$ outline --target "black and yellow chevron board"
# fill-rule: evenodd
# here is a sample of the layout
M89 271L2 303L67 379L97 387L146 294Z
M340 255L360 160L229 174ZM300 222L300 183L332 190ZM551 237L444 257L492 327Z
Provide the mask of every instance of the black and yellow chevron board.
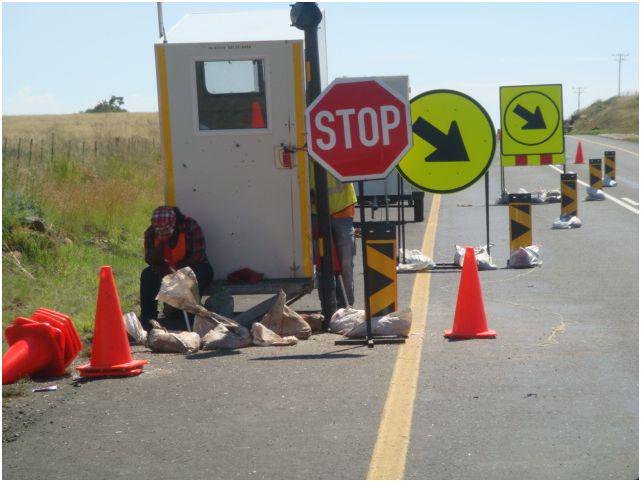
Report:
M524 193L522 194L510 194L508 199L509 205L510 229L510 253L516 250L520 247L526 247L532 245L532 231L531 202L531 193Z
M561 174L561 216L578 216L577 189L577 174L569 172L570 173Z
M602 168L602 159L589 159L589 168L590 186L594 189L603 189Z
M605 151L604 154L605 171L604 174L612 180L616 180L616 163L615 158L616 154L615 151Z
M370 317L382 316L397 310L397 286L396 255L397 251L396 236L396 230L393 224L385 222L377 223L369 222L365 231L366 253L366 294L369 306Z

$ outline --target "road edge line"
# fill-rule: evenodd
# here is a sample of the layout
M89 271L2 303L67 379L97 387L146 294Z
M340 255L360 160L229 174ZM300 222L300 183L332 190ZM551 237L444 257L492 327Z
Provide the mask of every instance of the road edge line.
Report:
M404 477L407 453L409 444L418 376L427 323L427 314L431 272L416 274L411 297L412 330L405 344L399 347L383 410L375 444L370 461L367 480L398 480ZM423 255L433 258L433 254L439 214L441 195L434 195L432 201L422 245Z
M604 196L608 199L630 211L639 216L639 210L636 209L615 197L610 195L603 191ZM576 179L578 183L586 187L590 187L590 185L579 179ZM548 166L560 173L563 173L563 170L556 167L557 166L550 165Z

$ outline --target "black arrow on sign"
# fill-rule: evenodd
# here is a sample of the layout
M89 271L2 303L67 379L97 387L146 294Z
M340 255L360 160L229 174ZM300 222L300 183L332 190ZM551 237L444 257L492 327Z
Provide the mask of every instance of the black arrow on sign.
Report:
M523 107L518 103L513 112L527 122L521 129L527 130L542 129L546 129L546 125L542 115L541 110L539 106L537 106L534 113L532 113Z
M458 125L456 121L452 121L447 135L422 118L419 117L413 125L412 129L414 133L437 149L424 159L427 162L468 162L469 160Z

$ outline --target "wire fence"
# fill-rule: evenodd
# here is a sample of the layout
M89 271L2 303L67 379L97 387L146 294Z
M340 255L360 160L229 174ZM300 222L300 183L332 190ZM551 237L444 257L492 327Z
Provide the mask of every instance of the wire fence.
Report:
M160 155L159 143L157 139L134 136L130 137L116 137L92 139L72 139L57 137L55 133L39 137L2 137L2 153L3 185L10 189L29 186L34 178L55 168L62 163L67 170L82 167L93 169L99 166L107 160L117 158L128 159L139 159L145 156L151 160L158 160Z

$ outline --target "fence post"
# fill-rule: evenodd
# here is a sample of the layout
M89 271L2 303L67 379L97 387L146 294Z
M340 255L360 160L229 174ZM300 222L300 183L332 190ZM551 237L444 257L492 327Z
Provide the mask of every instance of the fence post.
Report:
M84 158L85 150L85 141L83 138L82 145L82 155Z
M53 163L54 155L54 145L55 141L54 137L54 133L52 131L51 136L51 153L50 162Z
M94 160L98 159L97 158L98 145L97 140L94 140Z
M29 155L28 164L29 168L31 165L32 157L33 139L32 137L30 140L29 151Z
M21 155L21 138L20 136L18 140L17 155L17 159L19 162Z
M41 139L40 154L40 163L44 162L43 161L44 145L44 139Z
M3 139L3 155L7 154L6 153L7 139L5 136Z

